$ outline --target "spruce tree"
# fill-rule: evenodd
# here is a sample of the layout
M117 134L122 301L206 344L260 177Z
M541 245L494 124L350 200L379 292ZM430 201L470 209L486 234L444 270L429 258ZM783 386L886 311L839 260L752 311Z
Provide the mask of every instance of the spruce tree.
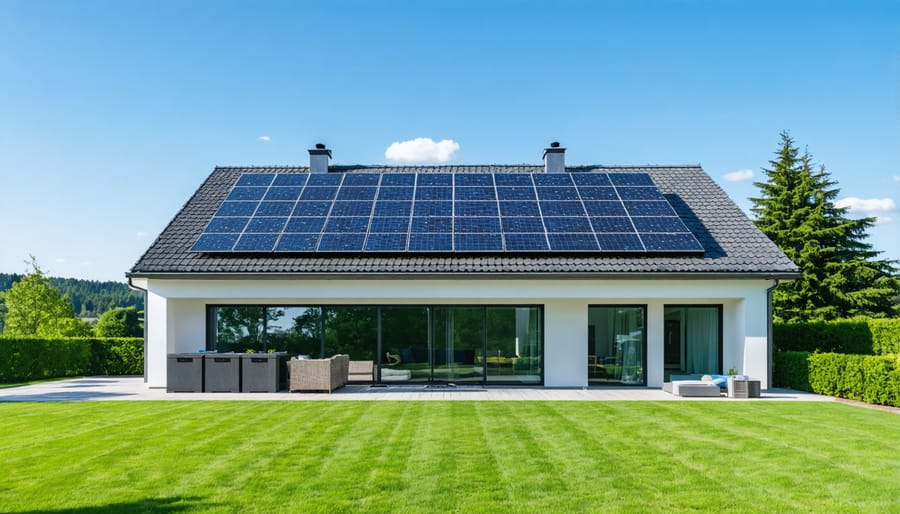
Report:
M875 222L874 218L849 219L846 209L836 207L834 202L840 191L822 166L816 167L808 150L801 154L788 133L782 132L780 146L768 169L762 169L768 180L755 183L761 193L758 198L751 198L756 225L799 267L803 277L795 281L784 284L775 291L773 299L776 319L788 321L825 320L860 316L881 317L893 315L894 307L892 298L900 292L900 282L891 275L895 270L892 261L877 259L878 253L866 242L867 232Z

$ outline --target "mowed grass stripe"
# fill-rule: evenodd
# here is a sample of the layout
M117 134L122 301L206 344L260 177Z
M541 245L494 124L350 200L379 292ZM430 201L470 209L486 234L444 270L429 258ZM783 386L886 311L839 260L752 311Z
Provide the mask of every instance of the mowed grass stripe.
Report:
M898 415L839 404L740 402L286 402L116 402L0 405L0 460L8 472L0 489L0 512L93 509L144 511L185 510L219 512L468 512L703 511L782 512L839 511L900 512L900 460L897 456L900 427Z

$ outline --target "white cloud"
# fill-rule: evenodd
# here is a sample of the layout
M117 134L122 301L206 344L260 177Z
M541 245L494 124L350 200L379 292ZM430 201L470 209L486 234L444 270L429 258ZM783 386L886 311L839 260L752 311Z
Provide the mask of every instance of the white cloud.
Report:
M894 182L900 182L900 175L894 175L893 178Z
M876 199L865 199L854 197L849 197L835 201L835 206L839 208L846 208L852 214L861 217L877 217L876 224L883 224L891 222L892 218L884 215L887 213L895 212L897 207L893 199L889 198Z
M148 234L147 232L143 231L137 231L135 234L135 236L139 238L143 238L147 236Z
M385 152L385 157L389 160L403 162L445 162L453 158L455 153L461 147L458 143L452 140L442 140L439 142L435 142L430 138L416 138L412 140L392 143Z
M66 259L62 257L57 257L55 260L55 262L59 263L63 263L66 262Z
M258 140L265 142L269 142L271 140L270 136L266 135L263 135L258 137Z
M89 266L93 263L90 261L81 261L79 264L82 266Z
M753 178L754 174L753 170L747 169L743 169L725 174L723 177L726 181L732 182L743 181Z

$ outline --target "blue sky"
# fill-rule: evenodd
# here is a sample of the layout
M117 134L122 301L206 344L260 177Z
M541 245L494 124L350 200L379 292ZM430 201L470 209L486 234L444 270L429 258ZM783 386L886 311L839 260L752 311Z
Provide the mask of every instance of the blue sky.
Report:
M0 239L0 272L23 272L30 253L53 275L122 281L126 272L216 165L307 165L307 149L319 141L329 145L338 164L390 162L384 153L392 144L426 137L440 143L448 163L540 163L542 149L552 140L564 143L569 164L700 164L745 210L784 129L825 166L841 190L840 198L857 213L880 216L869 241L888 258L900 260L900 106L900 2L663 1L623 2L372 2L80 1L0 0L0 210L4 235Z

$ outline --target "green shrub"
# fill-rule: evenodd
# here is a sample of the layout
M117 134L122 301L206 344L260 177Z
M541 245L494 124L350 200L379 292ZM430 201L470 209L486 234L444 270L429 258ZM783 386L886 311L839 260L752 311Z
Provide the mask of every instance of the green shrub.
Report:
M776 351L787 351L828 352L864 355L884 355L900 353L900 319L873 319L869 320L843 320L824 322L790 323L777 323L773 325L773 342Z
M811 391L820 394L862 401L867 403L900 406L900 355L875 356L871 355L855 355L832 353L779 352L774 355L773 382L777 386Z
M0 383L8 383L49 378L90 375L114 375L143 374L143 340L139 338L125 338L3 337L0 341Z

